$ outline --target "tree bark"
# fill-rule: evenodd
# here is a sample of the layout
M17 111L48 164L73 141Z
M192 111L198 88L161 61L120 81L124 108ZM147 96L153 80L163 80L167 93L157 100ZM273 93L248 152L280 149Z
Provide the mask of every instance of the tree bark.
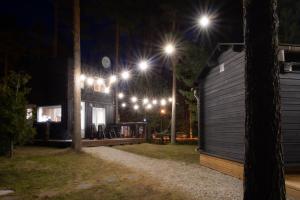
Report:
M192 111L189 111L189 137L192 138L193 136L193 126L192 115Z
M281 200L285 199L285 189L283 160L281 142L281 124L280 105L279 82L279 70L277 58L278 36L277 0L244 0L244 18L245 22L244 33L246 49L245 87L246 91L245 102L246 108L245 153L244 176L244 200Z
M172 58L171 57L172 73L172 106L171 123L171 144L176 144L176 92L177 88L176 81L176 66L177 62L175 61L174 54ZM171 14L174 15L172 22L172 26L171 29L173 34L176 30L176 13L175 11Z
M174 58L171 59L172 69L172 106L171 123L171 144L176 144L176 87L177 89L176 80L176 64L174 60Z
M120 40L120 28L118 20L116 24L115 43L115 67L114 72L117 73L119 72L119 58ZM115 95L114 93L115 99L115 122L118 123L119 123L120 119L119 114L119 110L118 93L118 83L116 83L115 90Z
M74 150L78 152L81 151L81 122L80 118L81 114L80 109L81 111L81 90L80 83L81 63L80 42L80 0L74 0L74 6L73 10L74 14L74 20L73 24L74 28L73 32L74 40L73 54L74 58L73 69L73 110L72 115L73 113L72 134L72 146Z

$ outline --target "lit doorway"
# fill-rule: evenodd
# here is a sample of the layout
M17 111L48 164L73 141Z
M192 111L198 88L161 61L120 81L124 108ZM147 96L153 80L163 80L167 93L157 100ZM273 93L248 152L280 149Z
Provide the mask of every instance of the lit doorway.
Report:
M85 136L85 102L81 102L81 137L84 138Z
M95 125L97 132L98 130L98 125L104 125L106 124L105 113L105 108L103 108L93 107L92 112L92 121L93 125Z

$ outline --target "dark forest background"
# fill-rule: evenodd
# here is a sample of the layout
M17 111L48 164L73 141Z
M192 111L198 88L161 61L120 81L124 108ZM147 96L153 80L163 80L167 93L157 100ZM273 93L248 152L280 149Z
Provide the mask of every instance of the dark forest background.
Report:
M204 66L207 58L218 42L237 43L243 43L243 26L242 1L238 0L219 1L215 0L198 1L194 0L128 0L124 1L118 0L81 0L81 53L83 69L93 70L97 71L102 68L101 59L104 55L110 57L114 67L117 61L120 67L133 68L140 56L150 57L158 54L166 36L176 37L179 42L183 51L180 51L177 74L178 83L177 127L179 131L189 132L191 123L195 131L195 101L191 89L200 69ZM72 0L31 0L27 1L15 0L1 1L0 16L0 76L6 76L10 70L32 71L32 76L42 76L43 66L50 64L54 60L64 62L72 57ZM135 94L142 96L171 96L171 76L170 65L163 57L157 56L152 64L150 74L137 76L127 84L120 85L121 90L130 95ZM280 31L279 35L281 43L300 43L300 12L300 2L291 0L279 0ZM143 112L135 113L129 110L121 110L121 121L141 121L146 117L156 128L162 119L158 110L147 114ZM201 12L206 12L214 16L213 26L207 31L201 31L195 26L197 18ZM164 119L167 128L169 120L170 107ZM116 51L120 53L116 59Z

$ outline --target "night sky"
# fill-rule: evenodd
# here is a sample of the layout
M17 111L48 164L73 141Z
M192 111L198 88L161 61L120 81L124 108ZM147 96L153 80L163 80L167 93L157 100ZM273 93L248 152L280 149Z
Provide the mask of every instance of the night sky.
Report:
M205 45L212 50L217 42L242 42L242 6L240 0L230 0L228 1L209 1L201 4L199 1L187 1L183 4L180 16L178 16L179 28L185 39L195 41ZM46 54L51 52L51 46L53 35L53 21L54 17L52 0L30 0L26 1L16 0L1 1L0 14L1 12L1 24L4 24L7 32L18 30L16 40L20 41L20 45L27 49L33 48L37 43ZM85 0L81 2L81 36L82 62L93 65L99 64L101 57L106 55L114 59L115 25L115 21L111 15L109 1ZM130 52L137 51L144 51L145 45L144 36L145 32L154 32L154 37L147 41L158 46L161 35L169 31L164 20L158 21L160 17L165 19L166 12L157 8L162 4L172 4L172 1L155 1L139 1L132 7L121 9L129 21L133 20L137 21L136 31L126 32L128 31L121 32L121 41L120 46L121 62L125 64L130 57L128 54L128 46L133 47ZM64 0L59 2L59 39L60 55L70 57L72 52L72 12L71 1ZM191 27L195 26L195 20L198 14L202 10L206 10L216 15L215 25L211 33L199 35L199 31ZM122 1L113 1L122 6ZM137 19L142 15L140 22ZM156 26L149 24L153 22ZM32 52L27 53L32 55ZM153 19L157 21L152 22Z

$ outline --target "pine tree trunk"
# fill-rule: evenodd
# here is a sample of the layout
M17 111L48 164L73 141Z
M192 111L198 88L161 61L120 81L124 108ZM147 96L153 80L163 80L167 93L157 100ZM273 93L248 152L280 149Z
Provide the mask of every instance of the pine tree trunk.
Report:
M189 111L189 137L192 138L193 136L193 124L192 115L192 111Z
M171 144L176 144L176 87L177 89L176 82L176 64L174 60L176 59L172 58L171 60L172 66L172 106L171 123Z
M277 60L278 36L278 20L276 10L277 4L277 0L244 0L245 39L246 51L245 85L246 89L246 121L245 144L244 193L244 200L281 200L285 199L285 188L281 139L281 125L280 106L279 83L279 70Z
M177 62L176 58L172 57L171 59L172 71L172 106L171 123L171 144L176 144L176 100L177 102L176 95L177 86L176 83L176 66ZM172 26L171 28L173 34L176 30L176 14L174 11L173 15L174 15L172 22Z
M119 58L120 40L120 29L119 22L116 23L116 24L115 43L115 67L114 72L116 75L119 71ZM115 88L115 95L114 93L115 99L115 122L118 123L119 123L119 118L120 120L119 113L119 109L118 94L119 90L118 85L118 83L116 83Z
M73 9L74 15L74 20L73 24L74 28L73 32L74 36L74 47L73 51L74 55L74 64L73 69L74 67L73 76L73 112L72 135L72 146L74 150L78 152L81 151L81 121L80 117L81 113L80 114L81 106L81 90L80 83L81 63L80 42L80 1L78 0L74 0L74 11Z

